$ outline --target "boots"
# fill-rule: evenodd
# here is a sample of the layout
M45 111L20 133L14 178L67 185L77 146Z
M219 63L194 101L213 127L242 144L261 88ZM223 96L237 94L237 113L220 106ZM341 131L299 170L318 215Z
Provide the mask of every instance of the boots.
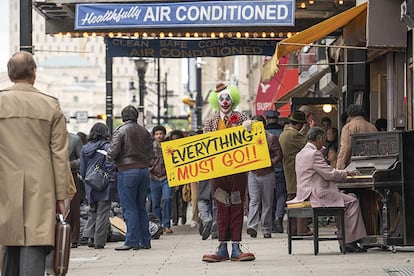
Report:
M202 261L211 262L219 262L227 260L229 260L229 256L227 246L227 242L221 242L215 254L207 254L203 256Z
M242 252L240 248L240 244L237 242L233 242L232 245L232 249L231 260L234 261L251 261L255 260L255 255L252 253L246 253Z
M276 218L273 225L273 231L271 232L278 233L282 233L284 232L283 225L283 218Z

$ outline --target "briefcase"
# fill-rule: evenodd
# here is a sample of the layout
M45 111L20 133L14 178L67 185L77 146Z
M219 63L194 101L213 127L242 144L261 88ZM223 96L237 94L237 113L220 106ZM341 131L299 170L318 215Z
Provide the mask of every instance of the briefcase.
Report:
M53 250L48 254L46 262L46 273L50 275L66 275L68 270L70 253L71 243L71 226L63 220L63 214L59 214L57 223L55 229L55 246Z

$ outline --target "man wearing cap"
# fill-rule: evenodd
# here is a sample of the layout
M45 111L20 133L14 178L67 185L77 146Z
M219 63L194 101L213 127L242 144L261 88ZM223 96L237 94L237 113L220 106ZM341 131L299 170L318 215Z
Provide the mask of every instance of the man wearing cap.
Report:
M287 192L287 200L290 200L296 197L297 187L295 165L295 159L298 152L305 146L306 142L306 138L300 131L306 122L305 112L300 111L294 111L289 117L290 124L286 126L280 136L279 141L282 149L283 157L283 166L285 175ZM293 222L292 233L296 234L307 235L310 231L307 227L307 219L298 218L300 219L296 219L296 223Z
M305 137L307 133L311 127L316 126L315 120L314 119L314 115L315 113L312 107L308 105L302 105L299 109L299 111L301 111L305 113L306 122L305 123L300 131Z
M285 177L283 169L282 162L280 162L275 165L275 171L276 183L274 191L273 212L274 216L273 218L272 233L283 233L283 217L285 213L285 204L287 199L286 184ZM275 110L267 110L263 113L265 114L267 123L265 127L266 131L276 136L279 138L283 130L283 126L278 123L279 112Z
M245 172L216 178L210 180L212 193L215 202L217 207L217 221L218 239L220 243L217 251L213 254L207 254L203 256L202 260L208 262L219 262L231 259L233 261L251 261L255 259L254 254L241 251L240 244L242 233L244 209L244 201L247 185L247 173ZM228 86L221 83L216 86L216 90L210 94L208 99L210 104L216 111L206 122L204 128L204 132L210 132L244 124L243 125L248 131L249 125L251 129L251 123L246 114L234 110L240 101L240 94L238 88L234 86ZM227 244L230 240L232 243L232 251L230 256L228 252Z

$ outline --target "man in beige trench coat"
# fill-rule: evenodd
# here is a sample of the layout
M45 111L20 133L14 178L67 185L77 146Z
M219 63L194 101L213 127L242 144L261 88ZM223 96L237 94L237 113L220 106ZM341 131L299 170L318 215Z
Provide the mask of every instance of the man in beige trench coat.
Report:
M0 237L0 243L3 247L3 254L2 275L44 275L47 246L54 245L54 232L56 220L56 212L64 213L64 199L68 197L69 170L68 157L68 139L65 120L57 99L44 94L37 90L33 85L36 78L36 65L31 54L27 52L16 52L7 63L9 79L16 84L8 88L0 91Z

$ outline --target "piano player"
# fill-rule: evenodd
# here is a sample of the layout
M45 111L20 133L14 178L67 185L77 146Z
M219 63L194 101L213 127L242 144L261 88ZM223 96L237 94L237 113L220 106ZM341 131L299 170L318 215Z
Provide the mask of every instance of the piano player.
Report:
M297 192L296 196L293 200L287 201L287 204L292 203L296 203L310 200L312 207L345 207L345 248L346 252L366 252L366 250L358 245L358 241L367 235L360 209L358 199L339 191L335 182L345 181L347 176L357 175L358 171L348 171L335 169L328 165L321 150L326 140L326 133L321 127L313 127L308 132L306 136L307 142L305 146L296 156L296 166Z

